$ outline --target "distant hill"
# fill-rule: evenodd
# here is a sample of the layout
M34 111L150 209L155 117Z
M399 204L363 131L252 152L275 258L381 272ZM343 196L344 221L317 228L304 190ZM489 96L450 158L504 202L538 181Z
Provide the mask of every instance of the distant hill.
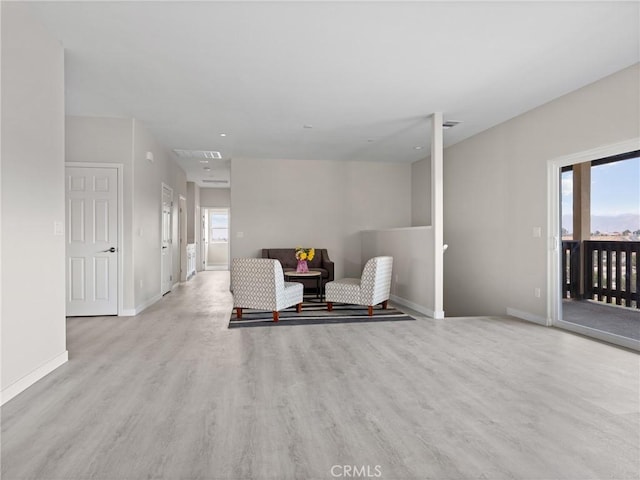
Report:
M594 215L591 218L591 233L598 231L603 233L622 232L626 230L635 231L640 230L640 214L623 214L621 215L610 216ZM565 214L562 219L563 227L569 229L567 230L572 231L572 214Z

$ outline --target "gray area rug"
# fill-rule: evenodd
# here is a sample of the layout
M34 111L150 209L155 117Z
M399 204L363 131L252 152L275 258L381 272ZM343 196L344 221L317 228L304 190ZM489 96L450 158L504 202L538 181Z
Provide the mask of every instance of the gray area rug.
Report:
M374 307L373 316L369 317L367 307L363 306L343 304L334 304L333 311L329 312L326 308L326 303L322 302L305 300L301 313L296 313L295 307L290 308L280 311L279 322L273 322L272 312L264 310L243 309L242 319L237 319L235 308L232 313L229 324L229 328L250 327L274 327L290 325L339 324L346 323L360 323L398 321L416 321L413 317L391 307L384 309L380 306Z
M635 309L617 306L595 301L586 301L564 300L562 303L563 314L562 319L567 322L573 323L609 333L640 341L640 309Z

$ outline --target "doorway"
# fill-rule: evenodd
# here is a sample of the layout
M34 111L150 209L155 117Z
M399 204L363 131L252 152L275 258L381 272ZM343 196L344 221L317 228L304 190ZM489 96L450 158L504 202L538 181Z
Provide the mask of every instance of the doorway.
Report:
M548 165L549 209L548 213L550 237L548 275L548 317L551 325L629 348L640 350L640 311L637 307L637 286L633 279L637 277L638 240L633 235L640 235L638 227L602 227L609 218L601 212L606 203L600 199L606 197L608 202L630 197L624 191L624 185L630 181L636 198L640 168L634 163L634 171L606 180L612 184L604 190L605 195L596 193L605 185L605 178L599 173L604 167L610 176L627 159L637 157L638 140L634 140L551 160Z
M115 164L68 163L65 168L66 214L66 316L75 316L118 315L121 308L122 268L121 235L122 209L122 166Z
M172 250L173 238L172 211L173 205L173 189L164 183L162 185L162 191L161 234L161 296L171 291L173 281L172 268L173 264L172 259L173 254Z
M229 208L223 207L202 207L201 211L202 223L202 252L201 256L204 270L228 270L230 253L229 235L230 213Z

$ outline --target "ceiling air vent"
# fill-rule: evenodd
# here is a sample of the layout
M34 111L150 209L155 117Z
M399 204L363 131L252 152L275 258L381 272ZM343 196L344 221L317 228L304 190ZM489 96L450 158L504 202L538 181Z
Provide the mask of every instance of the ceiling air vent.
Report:
M228 180L223 180L207 179L203 179L202 182L204 183L223 184L227 184L228 182Z
M199 159L222 159L222 156L220 152L214 151L192 150L174 149L174 151L178 157L182 158Z

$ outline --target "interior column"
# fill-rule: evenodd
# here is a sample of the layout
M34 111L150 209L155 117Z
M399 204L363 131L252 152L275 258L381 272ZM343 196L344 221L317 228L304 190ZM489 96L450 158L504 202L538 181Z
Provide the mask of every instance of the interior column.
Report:
M431 220L434 236L434 264L433 273L434 295L434 318L444 318L443 301L443 188L443 116L442 112L436 112L432 114L431 137Z

